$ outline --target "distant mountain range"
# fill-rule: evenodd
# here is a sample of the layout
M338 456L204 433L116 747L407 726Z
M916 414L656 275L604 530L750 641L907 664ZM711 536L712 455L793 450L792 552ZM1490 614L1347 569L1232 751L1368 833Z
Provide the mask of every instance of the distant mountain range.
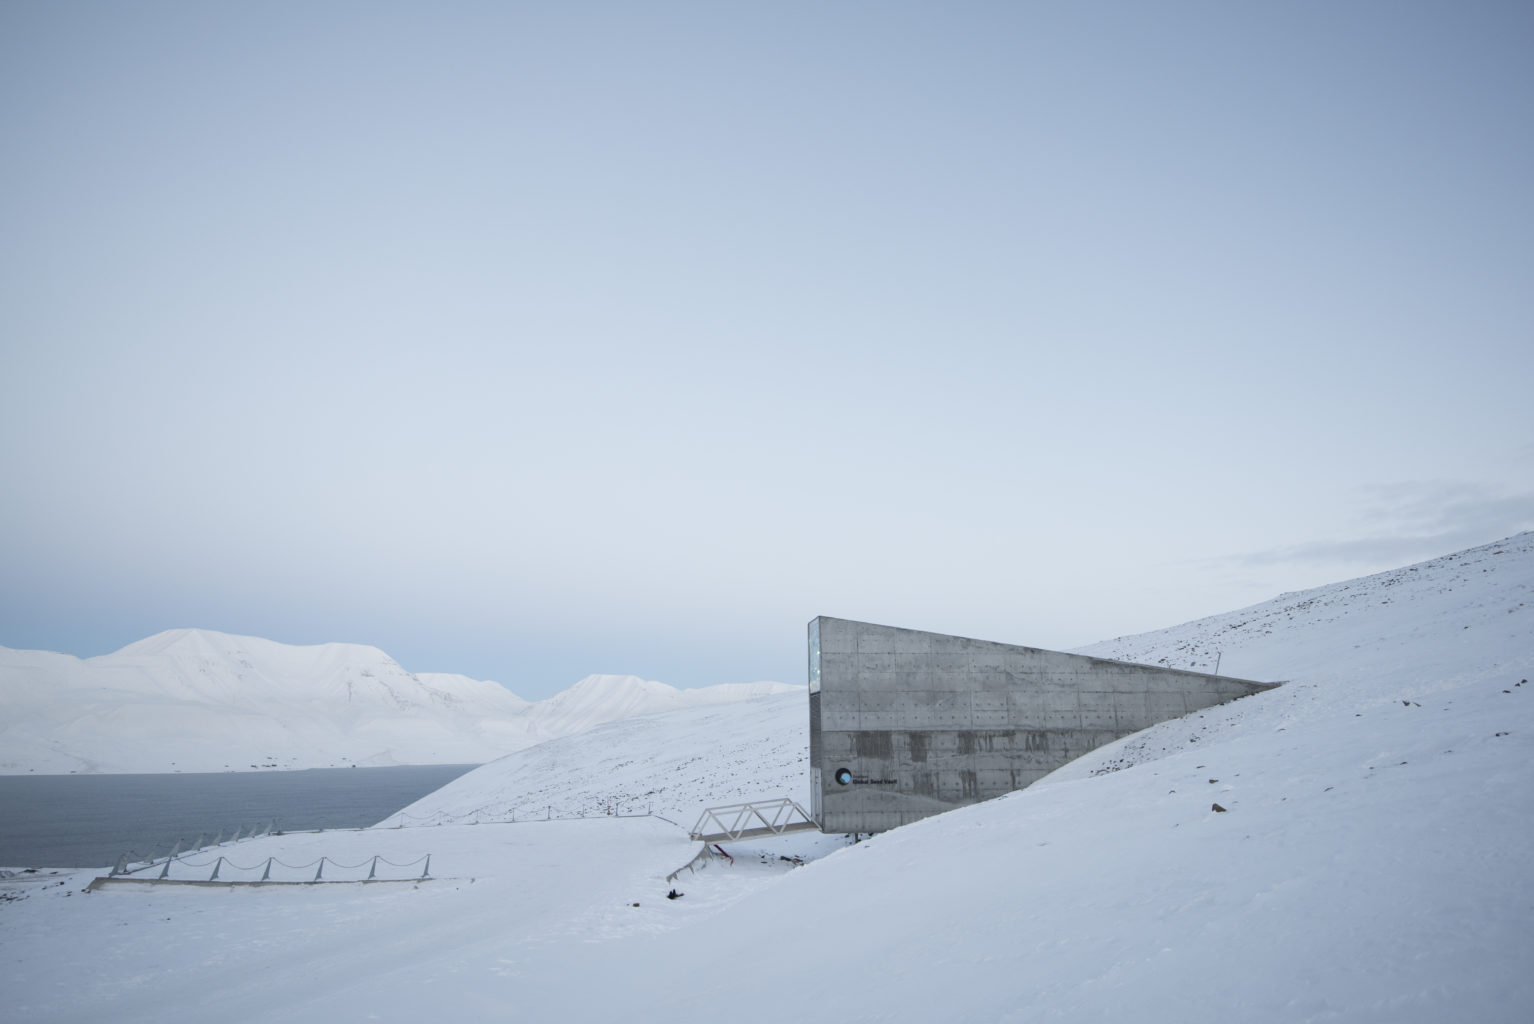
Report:
M444 763L480 763L606 722L665 711L746 700L800 689L783 683L726 684L687 691L626 675L591 675L555 697L529 703L496 683L450 674L408 672L377 647L344 643L298 646L198 629L164 631L108 655L84 659L57 653L0 648L0 774L35 773L212 771Z

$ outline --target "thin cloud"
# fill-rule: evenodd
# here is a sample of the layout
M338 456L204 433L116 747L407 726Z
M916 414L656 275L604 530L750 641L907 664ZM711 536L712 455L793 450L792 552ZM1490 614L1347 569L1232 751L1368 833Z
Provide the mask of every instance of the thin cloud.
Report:
M1361 518L1365 528L1354 538L1321 540L1231 556L1216 561L1226 567L1249 567L1299 563L1319 565L1375 565L1427 558L1486 543L1534 528L1534 491L1510 495L1494 493L1478 485L1449 482L1419 482L1366 487L1367 502Z

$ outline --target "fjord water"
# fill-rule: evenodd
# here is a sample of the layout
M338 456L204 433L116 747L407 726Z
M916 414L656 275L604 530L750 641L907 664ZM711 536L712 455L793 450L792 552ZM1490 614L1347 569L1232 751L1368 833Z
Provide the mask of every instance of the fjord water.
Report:
M220 830L226 836L274 821L284 831L367 827L473 769L478 765L428 765L262 772L0 776L0 867L98 867L110 865L126 852L132 860L165 854L179 841L189 845L202 832L210 842Z

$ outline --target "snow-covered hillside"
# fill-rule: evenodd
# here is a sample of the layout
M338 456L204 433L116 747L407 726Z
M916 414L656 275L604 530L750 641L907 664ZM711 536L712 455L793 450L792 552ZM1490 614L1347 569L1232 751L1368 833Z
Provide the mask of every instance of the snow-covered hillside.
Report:
M1185 746L1220 723L1240 720L1260 707L1298 707L1324 689L1328 700L1371 706L1411 700L1522 664L1524 676L1534 671L1534 532L1403 569L1278 597L1264 604L1150 633L1091 645L1077 653L1211 671L1219 651L1221 672L1255 680L1293 680L1283 701L1242 701L1138 734L1097 755L1118 764ZM473 771L404 810L405 820L460 823L534 815L595 813L606 807L645 808L689 818L706 805L785 794L807 802L808 712L803 691L689 716L667 716L613 724L516 753ZM1088 757L1065 771L1082 771L1099 762Z
M108 655L83 660L58 653L0 649L0 773L212 771L359 765L479 763L614 719L745 699L796 688L776 683L730 684L684 691L632 676L594 675L546 701L526 702L499 685L450 674L408 672L376 647L339 643L301 647L202 630L184 629L160 633Z
M1534 534L1484 548L1090 649L1182 665L1219 649L1223 672L1289 681L1283 687L1153 728L1096 751L1023 792L921 821L848 848L801 835L728 847L736 862L666 880L698 847L646 818L371 829L334 837L272 836L225 850L228 860L256 875L265 856L302 863L332 841L335 857L364 865L370 851L402 863L430 851L436 880L415 888L81 890L88 874L14 883L0 910L0 984L13 1020L321 1022L331 1020L672 1020L723 1015L746 1022L936 1021L1339 1022L1524 1024L1534 1009L1534 579ZM530 749L477 769L411 809L436 821L472 821L570 796L554 815L644 795L688 819L701 806L802 787L803 694L651 716ZM798 870L778 857L824 854Z
M1079 650L1082 654L1212 672L1218 663L1221 673L1256 679L1299 677L1341 683L1366 669L1370 676L1435 686L1441 679L1505 654L1516 639L1527 636L1534 609L1530 570L1534 533L1523 533L1505 540L1391 571L1279 597L1258 605L1145 634L1106 641Z
M457 823L519 820L546 815L564 816L651 812L690 825L703 807L767 797L790 796L808 808L808 710L805 690L744 702L616 721L512 754L474 771L391 816L381 825Z

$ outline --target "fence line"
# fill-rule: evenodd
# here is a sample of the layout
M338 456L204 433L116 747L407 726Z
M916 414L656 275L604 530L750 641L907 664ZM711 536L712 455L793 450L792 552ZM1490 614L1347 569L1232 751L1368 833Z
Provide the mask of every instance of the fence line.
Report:
M597 814L588 814L583 811L573 814L552 815L552 805L546 807L543 815L534 814L518 817L515 808L497 815L483 813L484 807L468 813L475 815L473 820L461 820L462 816L453 816L441 811L426 815L414 815L401 811L391 815L376 827L392 829L438 827L445 825L515 824L531 822L658 817L649 808L644 812L609 812Z
M145 880L144 872L155 867L162 870L152 881L175 881L168 876L172 863L187 867L213 867L213 876L203 881L223 881L219 874L223 867L252 872L263 865L243 868L221 856L217 859L194 863L184 859L200 852L267 836L317 834L327 832L362 832L369 828L328 829L310 829L285 832L278 828L276 818L266 824L253 826L247 832L243 826L236 827L226 840L221 829L210 842L205 833L199 833L194 841L184 847L179 838L168 854L162 856L151 854L146 858L131 849L121 855L106 878L138 876L134 880ZM604 813L588 814L584 809L574 814L554 815L552 805L546 805L543 815L531 814L518 818L516 808L503 811L499 815L480 817L487 807L469 813L476 815L472 821L455 820L441 812L428 815L411 815L404 811L397 812L371 828L422 828L449 825L510 824L537 821L560 821L614 818L624 819L654 817L672 824L671 819L653 813L652 804L643 812L629 812L613 801L607 801ZM321 881L326 857L306 865L293 866L271 857L264 866L262 881L268 881L272 864L295 870L318 865L315 881ZM375 857L370 864L369 880L375 880L377 862L397 867L412 866L421 859L406 865L394 865L382 857ZM341 866L330 860L332 866Z
M267 836L285 834L278 830L276 820L272 819L264 826L258 824L245 831L243 826L237 826L226 841L221 829L209 843L205 833L199 833L193 842L184 848L179 838L163 862L158 856L152 854L146 859L134 851L127 851L120 856L108 877L129 873L130 864L140 865L130 870L138 870L169 862L187 854L210 848L218 848L226 842L233 844Z
M431 854L427 853L410 861L398 863L376 854L355 864L344 863L326 855L302 864L294 865L273 856L253 865L243 865L223 854L200 862L177 858L168 859L162 865L158 875L139 874L153 869L151 865L120 872L114 871L106 880L118 879L135 881L180 883L189 881L237 884L281 884L335 882L424 880L430 877ZM206 878L172 878L170 873L173 863L177 868L200 871L212 867ZM411 869L420 864L420 873L379 878L379 864L396 869ZM274 866L293 872L306 872L311 868L315 869L313 877L272 877ZM325 876L326 867L345 872L358 872L367 867L366 878ZM248 877L228 877L221 874L226 870L237 872ZM258 870L262 873L259 879L251 877Z

